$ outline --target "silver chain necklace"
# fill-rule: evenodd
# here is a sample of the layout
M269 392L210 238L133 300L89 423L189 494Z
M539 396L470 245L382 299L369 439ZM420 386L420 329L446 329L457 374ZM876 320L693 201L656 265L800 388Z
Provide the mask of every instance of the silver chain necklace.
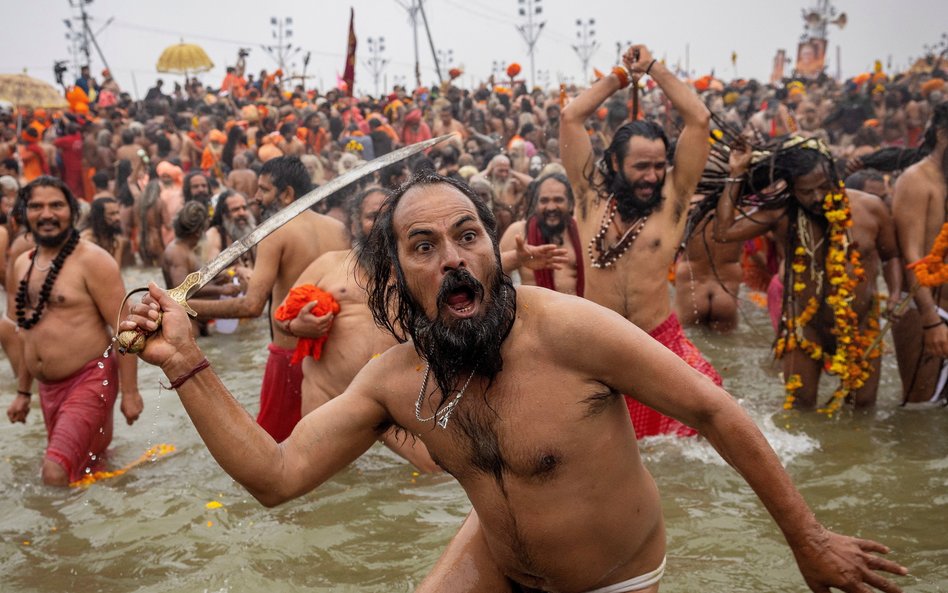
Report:
M436 412L430 417L424 419L421 415L421 407L426 390L430 371L430 363L427 363L421 388L415 406L415 415L417 420L421 422L429 422L435 420L438 426L442 429L446 429L448 421L454 409L462 398L474 375L476 370L473 370L461 389L453 399L444 407Z

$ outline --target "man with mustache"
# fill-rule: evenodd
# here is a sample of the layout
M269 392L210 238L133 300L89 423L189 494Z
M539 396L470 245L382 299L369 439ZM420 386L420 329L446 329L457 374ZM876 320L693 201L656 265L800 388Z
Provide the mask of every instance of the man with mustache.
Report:
M513 223L504 233L499 245L503 255L504 271L508 273L518 270L522 284L538 286L565 293L583 296L584 283L583 276L584 271L577 224L573 217L574 197L568 179L560 173L551 173L536 180L528 190L528 200L531 205L532 214L527 220ZM556 259L553 263L524 251L524 244L537 247L551 245L557 246L556 253L550 255ZM506 254L514 250L518 256L512 258ZM553 264L549 267L538 267L541 262Z
M246 197L241 193L230 190L225 190L218 199L210 225L206 232L205 261L213 260L222 250L251 233L257 225L249 209ZM253 267L255 249L251 249L240 257L240 264L249 270Z
M121 268L128 241L123 232L119 204L113 197L100 197L91 203L89 218L89 226L80 233L80 238L94 243L112 255Z
M201 318L232 319L260 317L268 303L281 303L300 274L309 264L325 252L348 249L350 245L348 234L341 222L312 211L304 211L257 244L255 265L244 295L224 300L192 300L191 305ZM302 374L299 365L290 364L298 339L283 330L271 314L277 307L271 307L270 322L273 330L268 359L261 389L261 403L257 421L278 441L285 439L300 419ZM310 178L303 164L298 157L277 157L266 162L260 172L257 197L261 204L264 217L268 217L310 191Z
M653 56L645 46L634 45L624 54L623 63L563 108L560 126L561 157L577 201L576 215L580 239L590 259L585 271L585 297L623 316L721 385L721 377L685 336L670 301L668 270L674 262L687 220L688 204L698 184L709 153L709 113L697 95ZM640 119L619 127L599 163L594 163L592 145L584 124L606 99L644 75L650 76L680 115L684 123L671 163L667 139L660 125ZM630 415L638 438L659 434L696 435L694 430L627 397Z
M42 466L42 480L46 485L65 486L102 467L103 457L112 438L114 402L121 388L121 410L129 425L137 420L144 406L137 385L137 365L135 360L112 355L110 329L121 306L125 291L118 265L112 255L92 243L80 239L73 226L79 214L79 204L67 186L57 178L42 175L22 189L17 206L23 212L37 248L20 254L13 265L12 286L19 286L8 294L7 313L15 318L22 347L22 358L18 378L17 396L6 412L11 422L25 422L29 412L34 378L38 381L41 407L48 433L48 444Z
M424 175L401 187L383 206L366 244L368 303L375 321L401 342L367 363L342 394L305 416L282 446L257 427L212 370L192 337L184 310L155 285L121 325L122 330L155 331L140 356L166 373L214 458L259 501L270 507L307 493L347 466L393 426L425 444L436 462L460 482L474 509L418 591L481 591L656 592L665 567L665 533L657 487L642 462L621 393L633 393L644 402L695 427L748 480L786 536L806 582L815 593L832 587L867 592L865 583L891 593L900 590L874 570L904 575L907 569L869 553L889 551L882 544L831 533L815 519L761 433L738 404L712 382L620 316L590 301L534 287L514 288L501 268L494 216L467 186L442 176Z

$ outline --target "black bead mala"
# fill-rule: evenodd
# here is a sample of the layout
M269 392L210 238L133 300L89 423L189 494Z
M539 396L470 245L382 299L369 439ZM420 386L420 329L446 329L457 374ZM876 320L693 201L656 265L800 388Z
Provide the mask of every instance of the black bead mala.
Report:
M30 256L31 262L26 274L19 284L15 300L16 304L15 313L18 327L28 330L37 324L40 319L51 294L52 288L66 258L72 253L79 241L79 234L74 230L71 235L51 263L49 270L39 293L38 301L30 318L26 319L26 310L28 302L28 285L35 263L36 251Z

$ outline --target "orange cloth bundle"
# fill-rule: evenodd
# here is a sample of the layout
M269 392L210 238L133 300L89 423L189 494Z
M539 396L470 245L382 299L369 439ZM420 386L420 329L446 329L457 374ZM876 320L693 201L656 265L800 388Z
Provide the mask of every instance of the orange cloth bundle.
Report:
M297 317L302 308L311 302L316 301L316 305L309 311L316 316L323 316L329 313L338 314L341 307L331 294L310 283L292 288L283 303L277 309L274 315L277 320L286 321ZM327 334L318 338L299 338L291 363L297 364L311 354L316 361L320 359L323 346L328 336L328 331Z

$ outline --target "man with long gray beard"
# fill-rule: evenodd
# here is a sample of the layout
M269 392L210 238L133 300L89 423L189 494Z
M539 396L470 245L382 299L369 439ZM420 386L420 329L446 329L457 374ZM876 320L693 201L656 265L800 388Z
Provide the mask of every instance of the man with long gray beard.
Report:
M246 197L241 193L230 190L225 190L218 199L210 225L205 234L206 243L205 250L205 259L209 261L214 259L222 250L251 233L257 225L249 209ZM255 250L251 249L240 258L240 264L252 270Z
M901 591L875 570L905 575L906 568L872 554L889 551L883 544L831 533L815 519L767 442L740 406L709 380L618 315L587 300L534 287L515 288L501 269L494 216L467 186L444 177L425 175L400 188L383 206L366 244L368 302L375 321L401 342L367 363L342 394L305 416L287 440L280 445L255 425L215 374L194 341L185 311L154 283L120 328L155 332L140 355L171 378L192 421L218 463L264 505L273 506L312 491L362 454L388 429L395 427L424 442L435 461L460 482L474 509L418 591L656 592L665 568L665 533L658 491L640 456L621 393L633 393L645 403L694 427L746 478L785 535L808 587L821 593L833 586L848 591Z
M687 220L688 206L709 155L709 112L697 95L652 55L644 45L634 45L623 55L623 63L568 104L562 112L560 128L561 157L576 198L576 214L580 238L588 252L589 264L585 270L585 297L622 315L720 385L721 377L687 338L671 308L668 273L678 251ZM650 75L685 122L676 145L673 161L669 163L669 143L660 125L638 119L619 127L602 159L596 164L585 122L607 98L644 75ZM625 397L638 438L661 434L693 436L696 431L641 404L634 397Z
M343 224L333 218L308 210L290 220L256 245L256 261L245 295L224 300L194 300L189 302L201 318L233 319L259 317L268 302L281 303L302 271L323 253L349 248L349 238ZM302 374L299 365L292 365L291 361L297 340L295 336L287 333L274 319L271 312L272 343L268 347L270 352L261 390L261 403L257 420L277 442L285 439L301 417L301 390ZM257 197L266 218L310 191L309 176L302 162L296 157L277 157L264 164L259 177Z
M528 188L527 197L531 215L526 221L517 221L507 228L500 241L504 270L507 274L517 269L522 284L542 287L568 294L583 296L584 282L583 254L581 250L577 224L573 216L574 198L568 179L560 173L551 173L538 179ZM550 267L544 267L547 259L525 252L526 245L538 247L547 246L557 246L550 254Z

